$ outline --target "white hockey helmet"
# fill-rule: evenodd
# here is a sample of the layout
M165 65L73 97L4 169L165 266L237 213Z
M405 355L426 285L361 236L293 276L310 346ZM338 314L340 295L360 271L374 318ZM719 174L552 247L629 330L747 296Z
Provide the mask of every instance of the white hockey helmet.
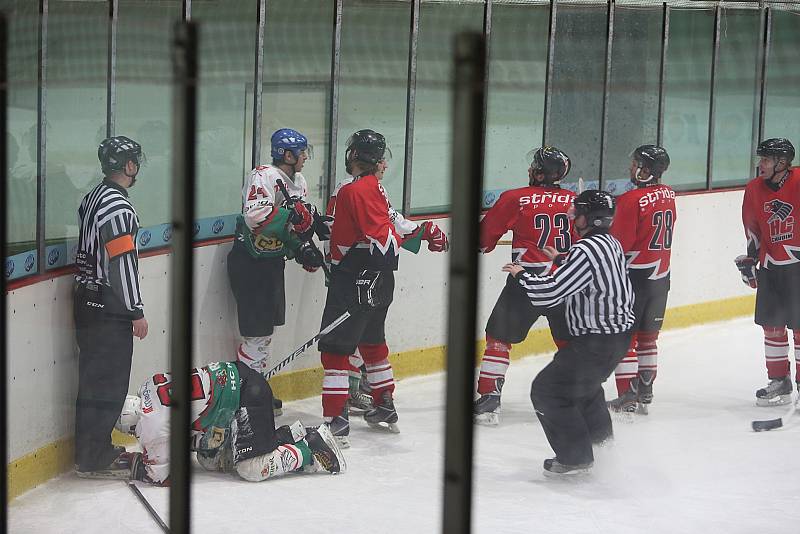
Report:
M140 397L132 395L127 395L123 407L122 411L114 427L119 431L126 434L133 434L135 430L136 425L141 417L141 401Z

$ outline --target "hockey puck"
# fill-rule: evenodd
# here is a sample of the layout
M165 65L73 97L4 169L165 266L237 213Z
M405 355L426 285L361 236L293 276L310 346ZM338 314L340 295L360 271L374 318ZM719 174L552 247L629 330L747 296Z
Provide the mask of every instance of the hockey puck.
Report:
M752 421L752 429L757 432L770 430L780 428L784 425L781 418L777 418L777 419L757 421Z

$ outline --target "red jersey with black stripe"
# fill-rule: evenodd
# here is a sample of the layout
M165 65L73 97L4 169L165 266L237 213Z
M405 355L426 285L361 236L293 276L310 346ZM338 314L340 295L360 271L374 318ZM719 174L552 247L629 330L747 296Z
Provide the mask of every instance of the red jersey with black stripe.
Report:
M618 196L616 210L610 233L620 242L627 259L628 269L648 270L648 279L656 280L669 276L673 230L677 217L675 202L675 192L668 186L660 184L634 189Z
M528 186L503 192L494 205L490 208L481 222L480 248L482 253L488 253L495 248L499 239L508 231L512 230L512 260L538 274L548 274L554 270L553 262L541 251L546 246L550 246L562 253L566 253L577 238L567 213L575 196L574 192L555 186Z
M745 188L742 210L742 219L748 242L748 253L754 256L758 254L759 261L763 267L770 268L779 265L786 265L800 262L800 232L796 227L797 217L800 210L800 167L793 167L777 192L767 186L763 178L758 177L750 181Z
M381 271L398 269L399 248L404 239L397 232L389 216L390 205L386 193L376 176L368 175L357 178L352 182L341 187L336 197L335 217L331 231L330 245L331 261L333 266L350 271L366 269Z

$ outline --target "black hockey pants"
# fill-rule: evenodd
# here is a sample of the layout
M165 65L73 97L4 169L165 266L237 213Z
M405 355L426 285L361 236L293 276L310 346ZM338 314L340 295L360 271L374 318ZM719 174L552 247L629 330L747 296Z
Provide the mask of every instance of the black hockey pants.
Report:
M601 442L613 435L611 418L607 409L602 384L610 375L627 350L631 339L631 333L627 332L620 334L590 334L573 338L567 346L557 352L552 362L539 373L532 383L531 399L546 436L560 463L568 465L586 464L593 461L592 444Z
M79 377L75 425L75 462L80 472L106 468L116 457L111 441L111 433L120 414L128 391L133 349L132 321L109 313L99 306L102 300L80 285L74 295L74 315L79 353L78 373Z

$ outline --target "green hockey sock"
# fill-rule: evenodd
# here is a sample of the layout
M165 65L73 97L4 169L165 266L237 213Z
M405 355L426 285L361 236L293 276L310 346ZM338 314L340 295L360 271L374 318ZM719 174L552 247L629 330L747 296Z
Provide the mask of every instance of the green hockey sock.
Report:
M313 462L313 453L304 439L295 443L294 446L300 451L302 458L302 462L298 469L303 467L307 465L311 465Z

